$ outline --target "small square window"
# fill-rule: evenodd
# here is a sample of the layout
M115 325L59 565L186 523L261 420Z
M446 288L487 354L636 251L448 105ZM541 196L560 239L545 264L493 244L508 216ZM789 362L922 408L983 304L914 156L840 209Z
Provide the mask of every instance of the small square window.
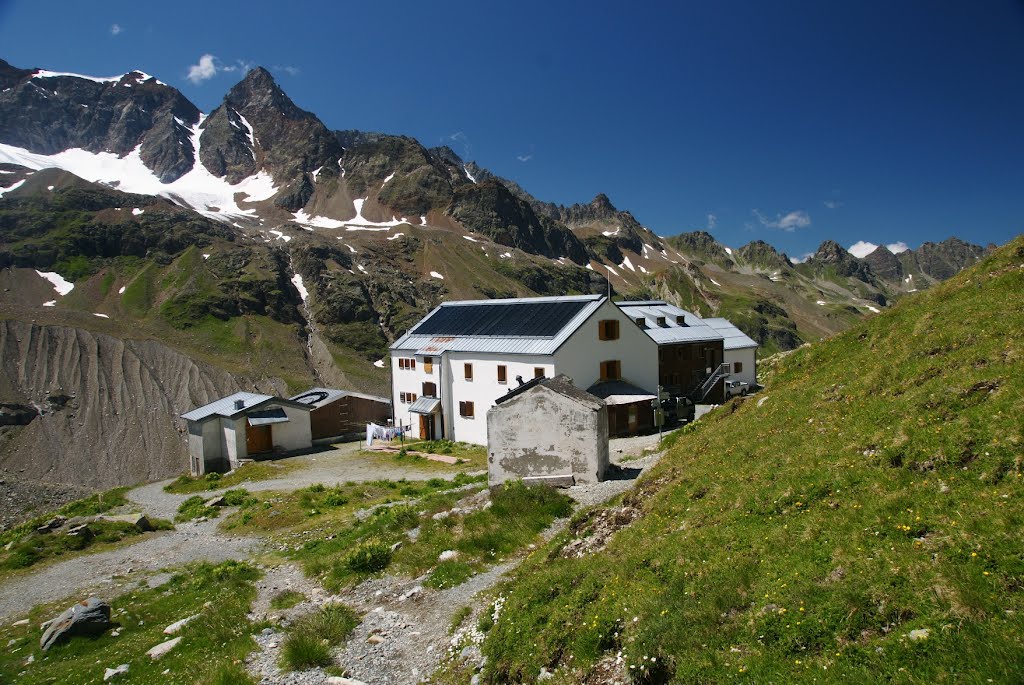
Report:
M543 378L545 375L545 369L542 367L534 367L534 378Z
M468 401L459 401L459 408L460 416L466 418L474 418L475 414L474 413L474 402Z
M497 382L500 384L507 384L507 367L504 365L497 365Z
M734 362L733 365L733 371L734 373L738 373L742 372L743 367L742 362Z

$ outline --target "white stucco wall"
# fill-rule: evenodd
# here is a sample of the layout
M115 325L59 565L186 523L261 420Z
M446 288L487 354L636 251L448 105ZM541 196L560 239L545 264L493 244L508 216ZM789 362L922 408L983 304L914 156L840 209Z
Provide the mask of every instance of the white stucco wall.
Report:
M441 356L433 356L433 369L431 373L425 373L422 355L415 356L410 352L394 350L392 354L391 364L392 378L392 406L394 411L395 419L398 424L412 427L411 435L419 438L419 415L410 413L408 409L411 403L401 403L400 398L402 392L415 393L417 397L422 397L422 383L427 382L435 382L439 394L443 393L440 369ZM416 358L416 368L412 370L404 370L399 368L399 358Z
M453 352L446 356L446 366L444 377L450 388L445 402L447 423L455 440L482 445L487 445L487 412L501 396L518 386L516 375L521 376L525 382L535 378L534 368L543 368L545 377L553 377L555 373L554 361L551 356L506 355ZM459 415L459 405L461 401L473 401L475 418L465 418ZM497 379L497 368L500 364L507 368L506 383L499 383ZM465 380L465 363L473 363L473 381Z
M730 378L740 380L746 382L751 386L756 385L756 348L745 348L745 349L724 350L723 362L731 364L739 361L742 365L742 371L738 373L733 371Z
M600 365L603 361L620 360L622 379L651 392L656 392L658 383L658 348L655 342L615 305L607 301L554 353L557 372L569 375L576 386L585 390L600 379ZM600 341L598 333L599 320L614 319L619 321L619 340Z
M310 411L286 406L282 408L289 420L282 423L271 424L272 441L275 449L282 449L286 451L292 451L310 448L312 444L310 415Z

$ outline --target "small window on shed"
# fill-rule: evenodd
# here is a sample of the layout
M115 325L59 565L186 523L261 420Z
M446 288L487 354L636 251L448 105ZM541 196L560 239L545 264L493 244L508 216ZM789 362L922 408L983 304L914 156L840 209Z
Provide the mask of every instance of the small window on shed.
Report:
M535 367L534 370L534 377L537 378L541 378L545 376L545 369L542 367Z
M473 380L473 365L470 363L464 363L464 376L466 380L471 381Z
M459 401L459 411L461 417L470 418L474 418L475 414L474 402L470 401Z
M507 384L507 367L504 365L497 365L497 380L499 384Z
M738 373L742 372L742 362L734 362L733 365L733 371L734 373Z
M619 321L614 319L610 320L603 320L599 321L599 340L617 340L619 337Z

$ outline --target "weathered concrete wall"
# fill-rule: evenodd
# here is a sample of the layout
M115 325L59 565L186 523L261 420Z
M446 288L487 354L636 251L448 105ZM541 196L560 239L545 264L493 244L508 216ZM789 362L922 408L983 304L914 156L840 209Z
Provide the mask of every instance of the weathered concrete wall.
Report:
M284 406L282 408L289 420L287 422L272 424L272 435L274 448L289 451L308 449L312 444L310 414L308 410ZM268 408L276 406L271 404Z
M227 459L227 469L232 470L238 468L240 460L248 458L246 435L246 419L244 415L235 419L221 418L218 423L222 426L223 441L222 446L222 453Z
M577 483L591 483L603 480L609 464L607 408L603 406L596 410L542 386L538 386L487 411L488 457L488 479L491 486L508 480L542 476L559 476L572 475Z

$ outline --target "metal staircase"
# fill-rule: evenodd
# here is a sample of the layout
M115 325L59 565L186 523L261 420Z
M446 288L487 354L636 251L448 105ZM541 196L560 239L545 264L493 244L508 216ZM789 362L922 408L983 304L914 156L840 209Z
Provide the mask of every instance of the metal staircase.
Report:
M689 398L696 403L702 403L706 397L719 381L731 373L731 365L727 363L722 363L698 386L690 393Z

